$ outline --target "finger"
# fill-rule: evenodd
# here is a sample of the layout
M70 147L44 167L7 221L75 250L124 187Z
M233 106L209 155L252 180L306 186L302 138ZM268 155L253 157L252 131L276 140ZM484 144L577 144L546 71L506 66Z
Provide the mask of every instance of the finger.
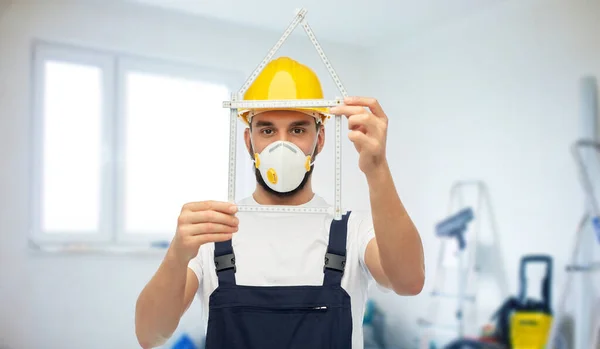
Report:
M359 134L364 135L361 131L355 130L353 130L348 133L348 137L349 139L353 144L356 150L360 153L362 150L362 145L359 139Z
M384 111L377 99L368 97L348 97L344 99L344 104L348 106L358 106L367 107L375 115L379 117L387 119L387 116Z
M200 224L187 225L180 228L183 235L192 236L196 235L213 234L230 234L237 233L239 227L235 226L236 227L215 223L198 223Z
M214 201L202 201L200 202L192 202L188 203L183 206L182 211L202 211L213 210L222 212L227 213L236 213L236 205L228 202Z
M348 128L351 130L360 130L364 133L373 133L376 125L374 124L375 118L372 114L357 114L355 115L351 115L348 119Z
M210 210L208 211L189 211L183 212L180 216L180 223L183 224L211 223L217 223L232 226L237 226L239 223L239 219L232 214L228 214L217 211Z
M360 146L364 145L367 141L369 137L365 134L361 132L356 130L353 130L348 133L348 137L350 141L359 146Z
M368 111L364 108L365 107L359 106L338 105L340 106L336 106L329 109L329 112L334 115L343 115L348 116L356 114L363 114Z
M204 235L197 236L198 240L202 243L218 242L222 242L227 241L232 239L233 235L231 234L202 234Z
M359 151L365 149L369 149L373 147L374 143L373 139L365 134L359 131L353 130L348 133L348 137L350 141L352 141Z

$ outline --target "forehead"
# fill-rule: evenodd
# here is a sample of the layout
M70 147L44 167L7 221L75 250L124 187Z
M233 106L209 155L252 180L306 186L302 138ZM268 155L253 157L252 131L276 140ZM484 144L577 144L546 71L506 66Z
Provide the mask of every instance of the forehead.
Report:
M252 117L252 125L255 126L258 124L269 124L280 127L285 127L292 124L296 124L300 123L307 124L315 124L316 122L315 118L311 116L301 112L288 110L274 110L260 113Z

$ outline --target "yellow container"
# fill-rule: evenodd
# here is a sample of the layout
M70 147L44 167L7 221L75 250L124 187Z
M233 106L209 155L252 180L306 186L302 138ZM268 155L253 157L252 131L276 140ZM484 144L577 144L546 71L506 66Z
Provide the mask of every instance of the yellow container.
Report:
M549 314L541 312L523 311L517 311L511 316L510 335L511 343L513 349L542 349L545 347L551 327L552 320L552 316Z

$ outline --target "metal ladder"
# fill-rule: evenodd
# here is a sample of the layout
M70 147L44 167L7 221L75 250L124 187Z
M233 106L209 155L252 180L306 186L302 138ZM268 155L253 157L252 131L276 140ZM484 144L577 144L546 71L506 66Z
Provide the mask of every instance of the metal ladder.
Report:
M592 164L587 164L580 152L582 148L590 149L596 158L599 171L600 169L600 143L582 139L576 142L571 146L571 151L577 165L581 184L585 194L587 202L587 212L584 213L578 225L576 232L575 240L571 250L570 264L566 266L567 278L562 289L556 313L550 333L547 347L559 349L573 349L577 345L574 343L564 343L565 339L561 337L560 328L563 318L566 313L566 304L570 294L570 289L575 282L574 277L575 273L581 273L588 274L600 271L600 261L584 261L584 263L578 263L579 256L584 242L585 234L591 230L595 232L596 236L596 240L600 245L600 210L599 203L596 197L592 183L592 177L588 168ZM591 324L585 322L582 324L577 323L572 330L575 331L581 331L584 326L588 326ZM579 348L584 349L591 348L592 343L585 343L580 343ZM586 337L582 339L585 342L589 341ZM590 313L594 310L589 306Z
M480 269L480 263L478 256L480 244L480 235L483 211L487 211L487 220L490 226L493 247L498 239L498 231L488 189L485 183L481 181L458 181L451 186L448 210L449 218L436 225L436 235L442 238L440 244L436 266L436 273L428 307L426 315L418 319L417 323L421 328L418 347L422 349L430 349L432 340L441 337L436 334L441 331L452 335L456 338L464 338L467 333L466 324L466 312L476 312L478 308L476 292ZM446 262L450 239L456 239L454 254L457 264L456 272L457 282L457 292L448 291L446 279L449 269ZM441 301L457 301L454 323L443 323L440 319L440 309ZM499 297L505 298L508 293L507 284L504 271L500 271L501 279L498 284L501 293ZM476 199L475 205L467 205L465 198L466 191L471 188L475 189ZM498 267L503 268L502 256L497 249L495 258L500 260L495 263ZM468 323L476 323L475 316L471 315ZM466 228L472 220L472 229Z

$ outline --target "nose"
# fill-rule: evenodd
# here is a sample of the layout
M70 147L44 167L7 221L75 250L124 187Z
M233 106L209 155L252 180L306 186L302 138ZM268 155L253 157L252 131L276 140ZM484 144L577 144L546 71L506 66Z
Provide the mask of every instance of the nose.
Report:
M289 135L288 132L281 132L277 133L279 134L279 139L277 140L282 141L288 141L289 139L288 140Z

